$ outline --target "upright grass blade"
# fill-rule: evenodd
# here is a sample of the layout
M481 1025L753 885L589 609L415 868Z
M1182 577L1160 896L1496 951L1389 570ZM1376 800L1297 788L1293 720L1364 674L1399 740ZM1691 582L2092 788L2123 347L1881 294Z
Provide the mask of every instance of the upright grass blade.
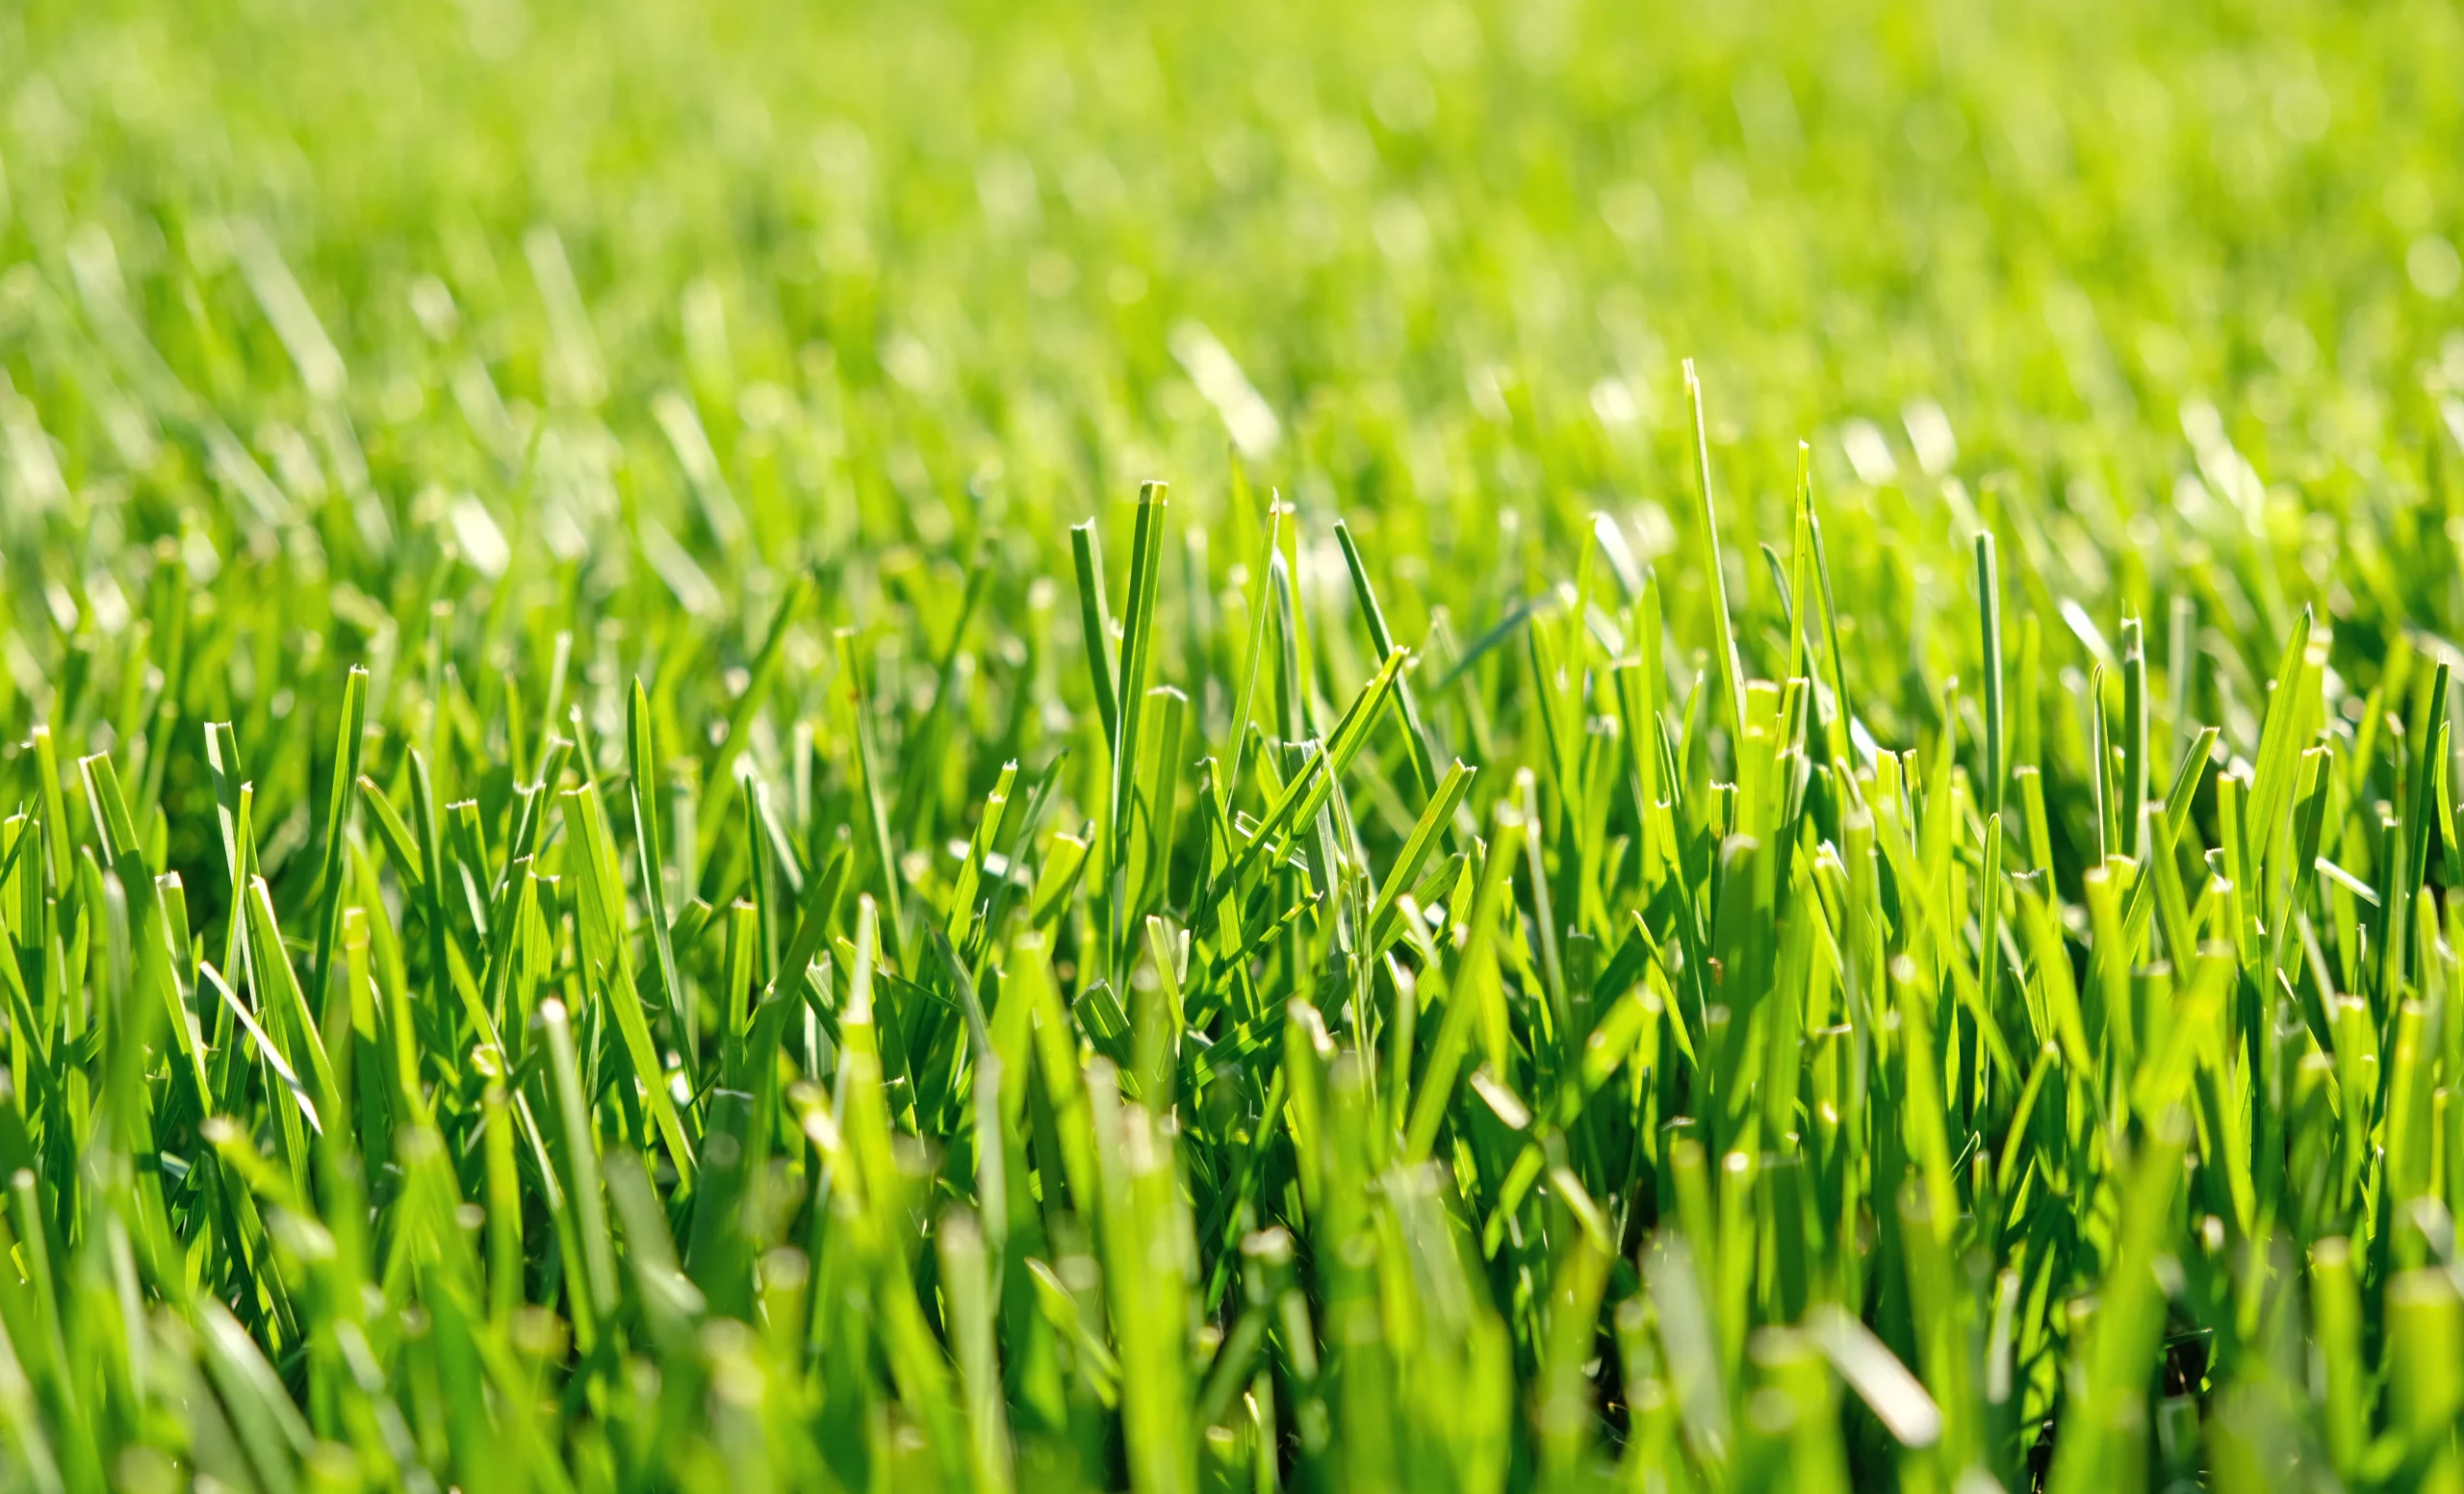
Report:
M629 793L635 838L637 878L648 916L651 947L654 954L661 999L670 1010L682 1014L684 1031L693 1032L693 1003L682 983L674 952L663 880L666 863L658 823L656 787L661 779L648 696L637 677L633 683L628 713Z
M1081 609L1081 631L1107 748L1116 758L1120 752L1119 693L1114 679L1112 627L1106 598L1098 531L1092 519L1072 527L1070 533Z
M883 898L894 929L904 927L902 875L881 790L878 751L872 741L873 732L852 631L841 630L837 637L850 716L850 735L855 745L862 797L861 802L871 843L867 848L874 857L881 880Z
M2120 743L2120 795L2117 808L2119 822L2132 827L2129 855L2143 865L2149 853L2144 808L2148 797L2149 781L2146 669L2140 620L2128 616L2121 622L2123 710L2122 733Z
M551 996L541 1007L563 1156L562 1195L569 1204L570 1218L560 1211L557 1227L575 1238L583 1271L577 1290L576 1330L586 1338L595 1324L606 1322L616 1310L616 1265L605 1212L597 1139L581 1086L578 1055L563 1003Z
M354 666L346 676L340 730L328 797L327 821L320 882L321 888L316 949L310 979L320 1009L327 997L333 945L339 932L343 895L344 850L354 803L352 788L360 775L369 674L365 668Z
M1333 527L1363 617L1374 657L1382 658L1392 656L1397 646L1360 551L1348 528L1339 519ZM1398 698L1405 728L1406 748L1420 787L1424 793L1435 791L1439 781L1430 741L1411 682L1407 679L1399 682Z
M2004 721L2003 658L2000 586L1993 536L1989 531L1980 531L1975 538L1976 581L1980 606L1981 705L1984 720L1982 807L1989 820L2002 815L2009 765Z
M666 1082L666 1070L649 1030L647 1017L634 983L615 855L594 787L568 789L563 796L565 824L576 852L578 943L588 985L596 987L613 1017L647 1107L677 1172L689 1187L697 1164Z
M1143 483L1138 502L1129 595L1116 684L1119 692L1114 718L1109 826L1112 838L1106 864L1112 888L1107 901L1111 922L1107 966L1116 966L1126 953L1131 842L1135 829L1134 800L1138 793L1140 731L1153 634L1165 503L1163 483Z
M1735 643L1719 544L1716 507L1712 491L1707 433L1704 415L1702 387L1691 358L1683 361L1683 376L1694 425L1698 507L1696 517L1703 532L1703 558L1711 594L1712 640L1730 706L1732 724L1742 734L1747 717L1743 665Z

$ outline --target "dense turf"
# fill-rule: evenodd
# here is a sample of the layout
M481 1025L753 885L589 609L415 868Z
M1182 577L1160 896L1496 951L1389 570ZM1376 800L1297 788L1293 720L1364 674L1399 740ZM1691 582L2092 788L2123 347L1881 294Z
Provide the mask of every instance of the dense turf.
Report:
M2463 1489L2464 877L2449 706L2464 624L2464 335L2456 327L2464 23L2443 4L1712 6L880 6L470 0L446 8L32 0L0 13L0 1486L20 1489Z

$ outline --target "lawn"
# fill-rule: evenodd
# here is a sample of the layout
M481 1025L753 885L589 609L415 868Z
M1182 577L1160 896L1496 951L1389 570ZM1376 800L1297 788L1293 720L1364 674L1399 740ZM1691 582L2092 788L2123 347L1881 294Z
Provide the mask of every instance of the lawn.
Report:
M2464 839L2451 709L2464 662L2464 15L2433 0L1717 5L714 1L19 0L0 15L0 1490L875 1491L2464 1491Z

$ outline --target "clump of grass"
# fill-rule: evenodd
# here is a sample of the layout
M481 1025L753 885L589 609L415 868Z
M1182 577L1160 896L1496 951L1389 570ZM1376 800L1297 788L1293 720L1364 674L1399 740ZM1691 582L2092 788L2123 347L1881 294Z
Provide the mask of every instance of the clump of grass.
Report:
M2464 922L2453 737L2455 445L2464 434L2448 167L2392 147L2451 118L2455 20L2426 7L2185 16L2109 6L1985 19L1810 7L1770 37L1649 33L1607 12L1121 16L1058 0L1020 17L541 5L362 17L26 7L0 151L0 1487L305 1489L2454 1489L2462 1487ZM373 59L427 90L412 103L356 90Z

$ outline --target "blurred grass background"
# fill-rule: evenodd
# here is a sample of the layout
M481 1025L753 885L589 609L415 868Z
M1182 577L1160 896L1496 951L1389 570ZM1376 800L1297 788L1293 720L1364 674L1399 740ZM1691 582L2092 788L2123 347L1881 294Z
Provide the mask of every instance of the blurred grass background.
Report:
M415 533L413 493L436 483L513 511L503 459L547 409L576 413L567 454L680 529L683 480L646 407L659 389L689 387L723 460L749 437L780 500L751 495L752 549L773 570L834 537L922 541L1126 499L1138 477L1169 471L1186 502L1220 503L1224 430L1171 351L1176 324L1207 327L1277 416L1276 476L1313 512L1343 502L1441 570L1463 563L1453 503L1471 491L1543 544L1589 509L1664 502L1682 469L1675 359L1699 359L1746 534L1780 533L1797 440L1872 419L1906 462L1901 410L1917 399L1944 410L1961 466L2053 489L2088 481L2119 512L2172 522L2187 403L2211 406L2260 471L2326 508L2420 482L2425 367L2464 368L2453 343L2457 16L2445 5L1309 6L580 6L465 0L438 6L28 4L8 18L4 346L13 376L69 449L69 485L149 511L196 500L192 477L87 430L114 428L108 375L52 352L80 253L111 263L165 357L254 445L270 422L305 426L309 394L252 374L285 360L249 284L244 240L261 228L333 341L378 489ZM554 236L587 331L541 294L542 229ZM456 373L475 358L507 422L456 409ZM748 556L688 533L729 581ZM562 495L587 535L593 502Z

